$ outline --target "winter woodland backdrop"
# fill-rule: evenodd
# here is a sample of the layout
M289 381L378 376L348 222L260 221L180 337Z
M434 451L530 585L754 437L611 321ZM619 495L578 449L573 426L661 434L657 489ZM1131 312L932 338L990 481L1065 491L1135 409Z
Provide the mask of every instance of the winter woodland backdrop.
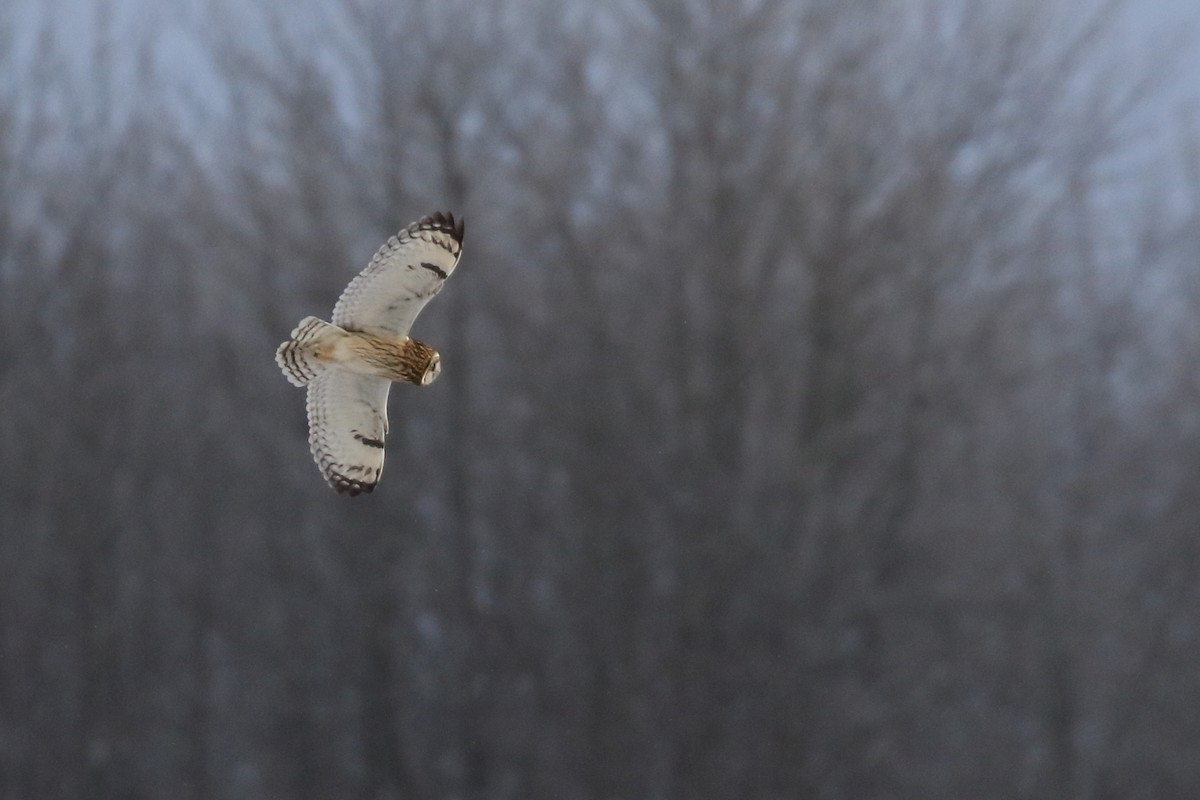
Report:
M1198 75L1185 4L1096 0L507 0L235 2L231 0L9 0L0 9L0 798L369 798L949 798L1187 798L1200 792L1200 119L1184 88ZM434 387L394 391L387 471L375 495L349 500L325 488L308 454L302 395L278 374L272 350L303 314L322 314L389 233L438 208L466 215L465 260L416 333L441 349L446 372Z

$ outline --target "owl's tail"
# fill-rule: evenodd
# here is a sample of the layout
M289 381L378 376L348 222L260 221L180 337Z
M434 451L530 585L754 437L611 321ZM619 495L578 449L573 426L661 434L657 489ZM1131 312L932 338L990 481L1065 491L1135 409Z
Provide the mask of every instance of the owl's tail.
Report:
M285 376L294 386L305 386L319 374L326 366L316 357L317 349L330 335L340 331L340 329L315 317L310 316L303 319L291 333L290 338L277 348L276 359Z

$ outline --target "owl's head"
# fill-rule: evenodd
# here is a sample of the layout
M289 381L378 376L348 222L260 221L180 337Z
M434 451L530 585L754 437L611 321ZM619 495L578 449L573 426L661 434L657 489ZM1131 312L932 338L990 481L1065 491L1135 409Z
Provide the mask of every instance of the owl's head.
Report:
M420 380L420 386L426 386L434 382L441 372L440 355L435 351L433 351Z

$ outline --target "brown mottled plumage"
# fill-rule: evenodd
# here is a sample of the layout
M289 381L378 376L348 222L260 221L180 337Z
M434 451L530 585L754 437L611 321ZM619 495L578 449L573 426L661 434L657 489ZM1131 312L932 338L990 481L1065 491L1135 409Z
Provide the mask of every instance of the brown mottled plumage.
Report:
M440 291L447 277L455 270L461 251L464 225L451 214L437 213L417 221L386 242L365 270L351 281L333 309L332 324L311 316L303 319L276 351L276 360L291 384L306 387L311 451L324 477L339 492L353 495L374 490L382 470L387 429L387 400L392 381L427 386L441 374L440 355L430 346L408 336L409 328L426 303Z
M430 373L430 368L440 364L440 356L431 346L410 337L383 336L361 331L348 331L329 325L333 332L325 334L329 339L314 349L313 356L316 360L341 367L351 372L385 378L394 382L428 385L437 375Z

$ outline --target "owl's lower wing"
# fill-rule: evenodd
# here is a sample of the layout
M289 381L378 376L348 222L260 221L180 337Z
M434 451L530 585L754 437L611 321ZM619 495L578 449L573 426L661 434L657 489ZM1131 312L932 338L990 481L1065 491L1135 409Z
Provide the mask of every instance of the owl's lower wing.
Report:
M334 369L324 371L308 384L307 405L310 432L309 439L311 451L318 466L328 482L337 492L353 495L372 491L379 480L384 461L384 445L387 432L387 402L391 383L385 379L358 375Z

